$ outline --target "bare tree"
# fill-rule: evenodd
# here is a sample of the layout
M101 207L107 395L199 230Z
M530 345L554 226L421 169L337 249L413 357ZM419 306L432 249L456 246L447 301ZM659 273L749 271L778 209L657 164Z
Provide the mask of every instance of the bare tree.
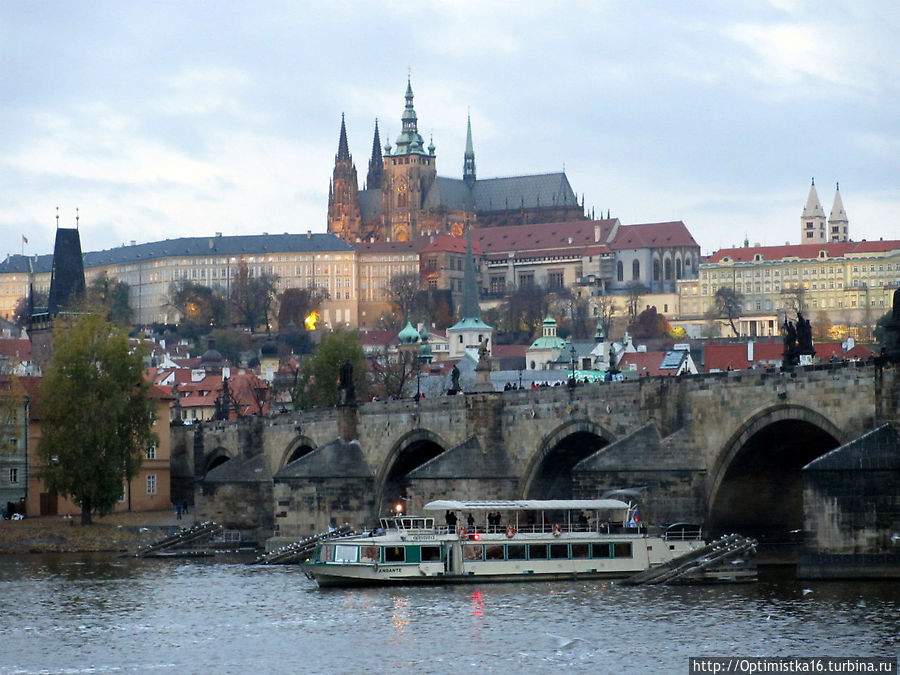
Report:
M616 308L611 296L600 296L594 300L594 305L596 316L605 337L609 338L613 323L613 319Z
M409 320L411 311L416 301L416 297L420 289L420 278L417 273L411 272L409 273L399 274L390 278L388 292L389 298L393 306L397 308L401 319Z
M733 288L728 286L723 286L716 291L712 311L714 316L727 319L735 337L739 337L739 332L735 325L734 320L740 317L742 313L744 296Z
M626 307L629 319L629 322L634 321L640 312L640 306L644 295L648 292L648 288L640 282L632 281L627 284L626 288L627 292Z
M782 292L783 304L786 315L790 315L807 311L806 297L805 299L806 292L801 284L794 288L784 289Z
M271 309L275 293L275 287L276 277L271 276L264 272L256 276L252 274L246 262L241 261L238 265L234 279L232 283L230 300L235 321L252 329L262 324L268 326Z

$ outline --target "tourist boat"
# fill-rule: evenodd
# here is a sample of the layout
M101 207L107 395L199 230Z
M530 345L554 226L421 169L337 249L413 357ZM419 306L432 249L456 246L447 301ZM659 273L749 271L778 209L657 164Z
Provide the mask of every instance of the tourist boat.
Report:
M664 529L644 527L633 504L615 499L588 500L434 501L424 507L425 512L444 511L444 524L436 524L434 517L398 514L380 519L380 527L368 533L321 541L309 561L302 563L305 573L321 587L332 586L428 583L433 584L626 577L666 563L674 558L704 546L699 527L681 524Z

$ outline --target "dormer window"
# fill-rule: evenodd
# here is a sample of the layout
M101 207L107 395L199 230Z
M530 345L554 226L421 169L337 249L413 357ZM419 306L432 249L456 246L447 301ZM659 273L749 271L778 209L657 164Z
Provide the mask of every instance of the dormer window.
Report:
M818 255L820 259L825 259L827 256L827 251L823 250L821 250Z
M763 255L758 253L754 255L754 260L755 262L759 262L763 260Z

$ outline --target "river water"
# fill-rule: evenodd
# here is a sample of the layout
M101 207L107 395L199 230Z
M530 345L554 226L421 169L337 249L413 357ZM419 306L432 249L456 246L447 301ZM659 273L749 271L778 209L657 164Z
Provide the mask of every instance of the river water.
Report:
M757 584L713 587L623 587L607 581L491 584L464 586L318 590L297 567L259 567L213 560L142 561L103 555L0 556L0 673L295 673L301 671L343 673L559 672L687 673L689 656L896 656L900 648L900 584L888 582L796 582L790 570L764 570Z

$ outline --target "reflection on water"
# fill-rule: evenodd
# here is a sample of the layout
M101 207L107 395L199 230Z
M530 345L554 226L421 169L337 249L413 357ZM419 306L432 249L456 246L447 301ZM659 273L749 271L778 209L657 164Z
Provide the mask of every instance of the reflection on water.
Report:
M442 673L475 670L486 673L571 671L686 672L689 655L897 655L900 630L900 591L897 583L796 582L790 572L763 573L759 584L715 587L623 587L611 582L516 583L443 587L316 590L297 567L254 567L203 560L142 561L101 556L0 557L0 673L140 673L151 671L186 673L211 671L224 673L317 671L350 672Z

